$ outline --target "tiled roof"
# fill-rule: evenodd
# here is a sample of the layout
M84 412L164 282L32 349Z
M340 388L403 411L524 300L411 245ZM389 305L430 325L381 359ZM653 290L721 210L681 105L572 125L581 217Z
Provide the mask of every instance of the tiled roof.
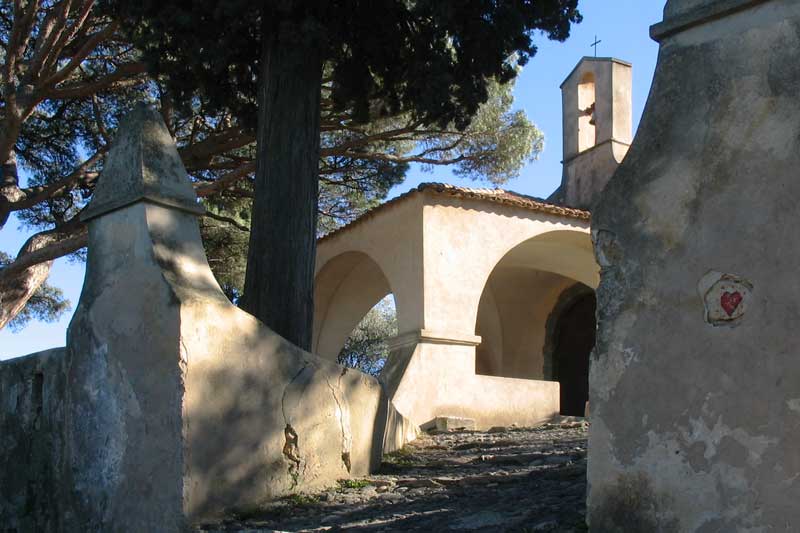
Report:
M320 241L324 240L363 222L389 206L401 202L405 199L421 192L427 192L439 195L467 199L484 201L521 208L533 211L587 221L590 219L590 212L584 210L562 206L546 202L541 199L501 189L475 188L462 187L441 183L422 183L418 187L396 197L374 208L347 224L323 236Z

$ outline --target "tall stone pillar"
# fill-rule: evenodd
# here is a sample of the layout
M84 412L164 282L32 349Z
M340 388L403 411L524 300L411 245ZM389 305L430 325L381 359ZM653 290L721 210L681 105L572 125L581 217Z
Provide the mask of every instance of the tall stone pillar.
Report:
M634 144L592 213L593 239L602 274L598 292L599 328L590 379L591 412L588 515L591 531L786 531L800 528L800 452L800 303L800 289L797 280L800 183L800 2L789 0L669 0L664 20L650 31L661 46L651 94Z

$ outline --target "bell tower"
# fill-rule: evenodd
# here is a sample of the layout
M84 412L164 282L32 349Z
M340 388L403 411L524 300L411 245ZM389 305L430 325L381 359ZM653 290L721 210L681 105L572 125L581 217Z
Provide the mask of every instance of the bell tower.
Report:
M562 84L563 156L562 185L551 198L569 206L589 209L626 154L632 140L632 64L613 58L583 57Z

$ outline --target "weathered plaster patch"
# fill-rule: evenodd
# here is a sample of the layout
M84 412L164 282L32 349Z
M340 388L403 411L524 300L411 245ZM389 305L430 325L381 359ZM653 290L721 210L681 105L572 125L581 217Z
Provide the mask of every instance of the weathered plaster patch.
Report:
M777 444L778 439L751 435L741 428L730 428L722 423L722 416L718 416L713 428L708 426L704 418L696 418L690 419L690 429L682 431L684 438L689 442L702 442L706 445L705 458L709 460L714 459L718 452L718 448L724 438L731 438L747 450L747 464L753 467L758 466L765 451L772 445Z
M594 246L595 256L599 265L603 268L611 267L619 263L622 258L622 252L615 234L613 232L605 230L592 229L592 239Z
M713 326L725 326L734 327L738 325L749 307L753 288L752 283L740 277L711 270L704 275L698 283L697 289L703 302L705 321Z
M593 400L598 399L604 401L608 399L625 372L631 363L638 360L638 355L633 348L624 346L624 340L628 337L627 333L636 321L637 317L634 312L627 311L620 314L613 324L614 330L610 337L614 340L609 346L605 357L595 358L590 366L590 384L593 395Z
M597 502L594 516L599 518L591 522L591 530L596 531L657 531L665 533L676 533L681 530L678 520L668 510L672 501L668 494L657 493L647 475L642 470L618 475L615 482L605 490L601 501Z
M789 409L794 412L798 414L800 414L800 398L796 398L788 400L787 399L786 403Z
M305 462L300 454L299 443L299 438L296 432L292 426L287 424L284 430L284 436L285 440L282 452L285 457L289 462L288 472L291 479L292 488L296 487L300 482L305 472Z
M122 467L128 442L126 416L138 418L142 414L138 400L121 365L109 361L107 344L93 338L90 353L81 369L84 373L82 388L88 399L88 405L77 410L72 438L74 442L79 443L75 448L85 450L84 456L78 460L86 463L86 467L77 469L75 474L76 488L95 495L111 493L122 480Z
M642 217L642 227L646 233L657 236L663 243L665 252L672 249L683 240L684 235L690 225L691 219L691 204L696 198L698 184L693 167L687 161L673 160L670 169L657 179L652 181L635 197L635 203Z
M720 465L711 465L707 471L695 471L686 454L686 441L670 433L662 434L651 431L648 434L648 445L644 453L640 455L630 471L644 470L649 474L655 493L671 494L669 509L680 523L679 531L696 531L704 523L719 517L721 513L722 490L726 490L730 480L721 480ZM725 510L726 515L746 514L747 508L743 505ZM727 501L736 501L740 498L734 497ZM734 490L730 493L739 493Z
M742 526L742 531L756 532L765 530L758 524L762 514L753 504L753 490L749 478L749 470L760 466L762 456L770 446L777 443L777 439L750 435L742 429L725 426L719 417L711 428L702 417L689 420L690 427L680 429L678 434L648 431L648 445L632 467L622 470L630 472L642 470L647 472L657 493L667 493L673 496L670 507L676 517L680 517L680 531L697 531L706 524L721 523L734 523Z

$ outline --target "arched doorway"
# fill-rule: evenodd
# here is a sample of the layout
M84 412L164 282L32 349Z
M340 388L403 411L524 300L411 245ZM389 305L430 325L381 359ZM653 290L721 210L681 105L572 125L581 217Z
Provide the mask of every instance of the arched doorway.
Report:
M596 298L594 292L582 285L570 299L563 305L556 307L554 321L551 334L552 338L551 372L552 379L560 383L560 411L562 415L584 416L586 403L588 399L588 385L590 354L595 344L596 322L595 314L596 308Z

